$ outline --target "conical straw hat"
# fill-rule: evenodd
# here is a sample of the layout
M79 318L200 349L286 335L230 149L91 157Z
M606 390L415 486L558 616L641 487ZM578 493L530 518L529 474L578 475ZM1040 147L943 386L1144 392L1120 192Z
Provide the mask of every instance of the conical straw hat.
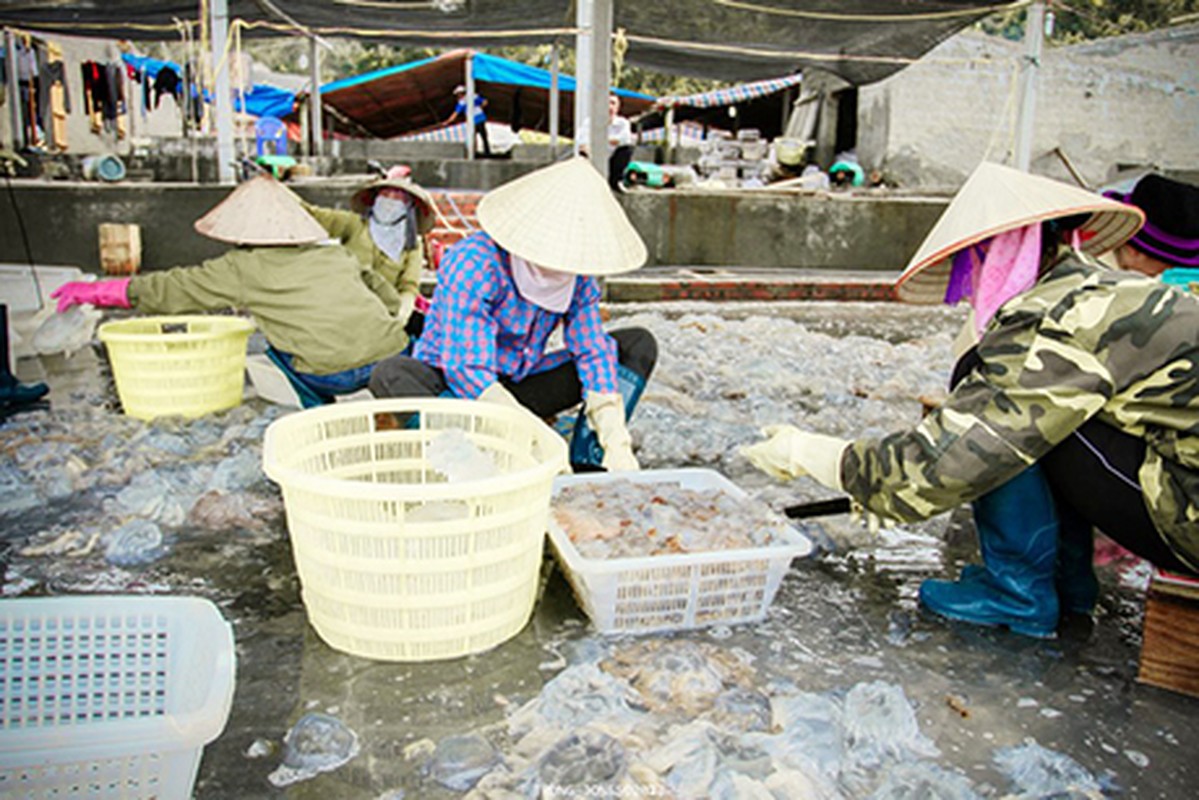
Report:
M328 234L303 208L288 189L269 176L261 175L241 184L220 203L195 222L194 227L197 232L210 238L234 244L266 246L310 244L328 238Z
M1096 193L993 163L983 162L975 170L950 203L895 284L899 299L914 303L943 303L951 269L952 255L967 246L1004 232L1042 221L1082 214L1092 215L1080 228L1081 249L1088 254L1098 256L1125 243L1144 223L1144 215L1136 208L1110 200Z
M434 200L427 190L413 182L403 167L396 166L391 168L385 177L376 177L361 185L351 197L350 204L353 211L362 215L370 208L379 190L390 187L406 191L421 207L418 228L421 233L427 233L433 228L435 220L434 213Z
M609 185L585 158L576 157L538 170L497 188L486 195L479 204L477 213L480 225L502 248L540 267L583 275L610 275L638 269L647 259L647 248L612 195Z

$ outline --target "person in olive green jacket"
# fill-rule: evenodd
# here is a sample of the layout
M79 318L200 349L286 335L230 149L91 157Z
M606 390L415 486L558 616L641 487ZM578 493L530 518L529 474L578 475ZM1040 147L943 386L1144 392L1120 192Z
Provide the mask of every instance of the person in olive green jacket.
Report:
M328 240L326 232L301 207L292 194L267 175L242 184L194 225L205 236L239 246L196 266L186 266L114 280L66 283L53 293L59 313L77 304L136 309L149 314L175 314L234 309L248 310L276 354L312 389L323 395L347 393L365 387L376 361L403 352L409 343L399 291L378 273L365 265L346 247Z
M385 176L373 179L361 186L351 198L351 211L324 208L301 200L301 204L332 238L337 239L361 261L383 276L399 292L401 299L400 317L407 321L416 304L425 260L421 236L431 230L434 221L433 200L427 191L409 179L407 166L395 166Z

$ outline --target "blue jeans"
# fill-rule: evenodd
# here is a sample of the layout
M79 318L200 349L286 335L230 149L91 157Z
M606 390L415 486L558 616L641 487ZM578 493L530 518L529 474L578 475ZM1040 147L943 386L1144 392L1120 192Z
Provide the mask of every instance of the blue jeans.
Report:
M323 395L337 395L351 393L366 387L375 363L372 363L325 375L316 375L299 371L294 368L294 357L290 354L275 350L276 353L298 379L314 391Z

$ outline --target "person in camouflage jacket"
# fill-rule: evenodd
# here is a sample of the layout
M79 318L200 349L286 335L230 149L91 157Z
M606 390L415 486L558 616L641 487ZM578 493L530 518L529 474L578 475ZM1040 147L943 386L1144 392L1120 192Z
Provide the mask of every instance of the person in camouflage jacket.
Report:
M968 359L970 367L945 404L929 413L915 429L882 438L852 441L841 463L842 486L865 507L883 517L906 521L924 519L972 500L1009 481L1028 466L1042 460L1067 437L1094 422L1144 441L1144 456L1136 475L1149 517L1171 553L1190 570L1199 572L1199 335L1199 298L1150 279L1110 270L1076 255L1062 257L1031 289L1003 306Z
M972 501L984 566L966 567L958 581L926 581L921 588L922 604L945 617L998 626L1034 636L1053 636L1061 611L1090 611L1098 589L1090 563L1093 531L1096 527L1132 551L1169 570L1199 573L1199 336L1199 298L1141 276L1108 270L1091 257L1124 243L1144 219L1138 210L1046 179L984 163L958 194L899 281L900 299L921 299L941 293L948 301L970 298L978 342L956 365L950 398L912 430L849 442L784 426L767 429L770 438L743 450L754 465L783 480L806 474L849 495L865 509L884 518L914 522Z

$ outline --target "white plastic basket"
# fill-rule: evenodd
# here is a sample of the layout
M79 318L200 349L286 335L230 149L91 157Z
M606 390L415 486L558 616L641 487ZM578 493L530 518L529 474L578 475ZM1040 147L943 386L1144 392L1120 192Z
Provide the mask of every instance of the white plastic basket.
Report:
M298 412L273 422L266 431L263 456L265 472L282 487L292 545L309 622L331 647L360 656L392 661L423 661L452 658L488 649L514 636L527 623L536 597L553 477L568 464L566 442L528 411L491 403L441 398L394 399L330 405ZM450 429L462 430L475 446L495 460L499 476L451 483L428 463L426 450L435 436ZM450 518L430 519L440 508L454 511Z
M782 527L784 542L763 547L629 558L599 559L583 557L551 515L549 536L578 601L599 631L606 633L640 633L749 622L764 617L793 558L810 554L813 544L792 526ZM639 483L671 484L695 491L721 491L738 498L748 497L744 491L715 471L704 469L683 469L614 474L597 473L559 477L555 482L555 490L577 483L627 480Z
M230 709L234 686L235 659L232 631L212 602L192 597L75 596L0 601L0 796L28 798L155 798L165 800L190 797L203 747L221 733Z

